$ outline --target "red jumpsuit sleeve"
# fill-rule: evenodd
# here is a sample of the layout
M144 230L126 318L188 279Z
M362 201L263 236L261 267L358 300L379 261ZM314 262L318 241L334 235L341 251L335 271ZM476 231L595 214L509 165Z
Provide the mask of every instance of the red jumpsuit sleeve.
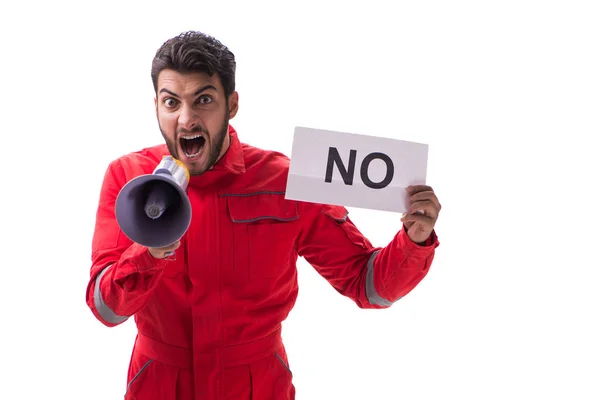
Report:
M435 231L423 245L416 244L408 236L405 230L401 228L388 245L382 248L373 246L348 217L348 212L346 208L338 206L301 203L303 226L298 245L298 254L306 259L339 293L352 299L361 308L386 308L409 293L426 276L433 261L435 249L439 244Z
M116 219L114 207L118 193L128 180L119 160L115 160L109 166L105 174L101 189L92 243L92 263L90 271L90 278L86 293L86 302L96 318L105 325L111 327L121 324L138 311L145 305L161 277L165 263L170 261L156 259L148 251L146 247L134 243L122 233Z

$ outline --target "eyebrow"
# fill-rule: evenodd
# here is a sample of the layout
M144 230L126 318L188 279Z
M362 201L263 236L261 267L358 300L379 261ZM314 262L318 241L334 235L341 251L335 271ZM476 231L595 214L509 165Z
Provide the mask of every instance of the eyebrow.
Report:
M193 96L197 96L198 95L206 90L211 89L217 91L217 89L214 85L210 84L208 84L200 88L195 92L194 92ZM161 93L165 92L175 97L179 98L179 96L175 93L165 88L162 88L159 93Z

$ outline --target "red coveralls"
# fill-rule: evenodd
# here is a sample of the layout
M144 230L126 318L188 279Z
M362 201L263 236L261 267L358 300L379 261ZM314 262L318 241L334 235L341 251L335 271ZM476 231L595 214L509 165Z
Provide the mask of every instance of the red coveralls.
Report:
M385 248L374 248L350 220L344 207L284 200L289 159L280 153L261 150L241 143L234 129L230 127L231 146L212 170L190 179L187 192L193 209L191 224L173 261L154 259L143 246L131 242L120 230L115 217L115 201L120 189L134 177L152 172L163 156L169 154L164 144L126 155L110 163L102 185L93 240L91 274L87 292L87 303L97 319L111 328L134 316L138 331L130 362L125 399L294 400L295 390L280 332L281 325L294 305L298 292L296 263L298 256L304 257L339 293L352 299L360 308L385 308L412 290L427 274L439 242L434 232L423 247L413 243L402 229Z

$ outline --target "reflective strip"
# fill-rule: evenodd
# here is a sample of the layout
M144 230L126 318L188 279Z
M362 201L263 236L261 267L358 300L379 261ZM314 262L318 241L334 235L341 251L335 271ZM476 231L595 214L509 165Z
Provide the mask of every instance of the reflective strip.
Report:
M275 354L275 355L279 360L292 376L293 376L292 372L289 367L284 361L281 357L276 351Z
M388 307L392 305L395 302L401 299L401 297L393 302L391 302L379 296L379 295L376 291L374 284L374 260L376 256L379 252L379 250L373 253L368 262L367 268L366 283L366 292L368 300L370 304L379 306Z
M150 364L153 360L152 361L151 359L147 361L138 372L127 385L126 394L129 392L130 387L134 382L140 375Z
M101 279L105 273L111 266L108 266L97 276L95 285L94 296L94 303L97 310L101 317L107 322L113 324L119 324L124 322L130 317L121 316L117 315L104 303L100 289L100 285Z

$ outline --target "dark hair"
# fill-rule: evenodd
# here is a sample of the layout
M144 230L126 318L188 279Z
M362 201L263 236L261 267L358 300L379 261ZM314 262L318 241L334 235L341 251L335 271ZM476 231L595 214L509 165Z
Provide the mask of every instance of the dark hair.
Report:
M212 76L215 72L219 77L227 97L235 90L235 76L236 64L234 54L225 46L215 38L204 33L193 31L188 31L166 41L157 51L152 63L151 75L155 92L157 91L157 82L159 73L164 69L172 69L181 73L194 72L203 72Z

